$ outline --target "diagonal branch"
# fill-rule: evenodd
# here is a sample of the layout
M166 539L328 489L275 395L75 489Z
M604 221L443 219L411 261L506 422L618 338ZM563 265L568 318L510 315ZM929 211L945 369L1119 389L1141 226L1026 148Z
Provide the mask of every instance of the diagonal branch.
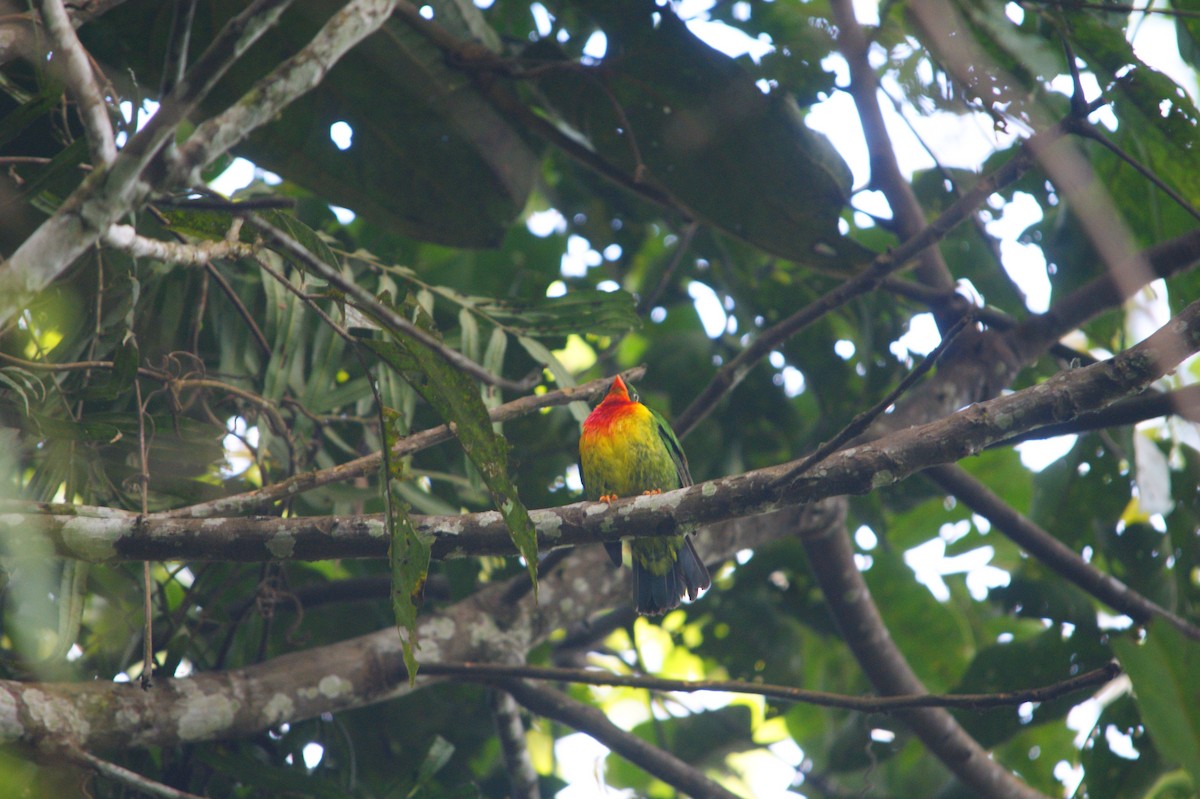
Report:
M142 173L164 146L173 141L177 125L190 114L234 60L268 30L290 0L256 0L225 26L176 92L166 98L144 128L132 137L108 168L92 172L47 221L38 227L0 268L0 326L9 321L37 293L46 287L101 237L108 227L139 206L154 188Z
M672 786L697 799L739 799L739 797L673 755L616 726L599 709L570 698L560 692L518 680L497 680L497 684L527 709L542 716L556 720L589 735L629 761Z
M1200 628L1142 595L1111 575L1105 574L1033 522L1013 509L987 487L960 467L942 464L924 472L931 480L989 521L997 529L1056 573L1141 625L1156 617L1161 618L1192 640L1200 641Z
M117 155L112 124L102 93L96 79L91 60L75 33L75 29L62 0L40 0L41 15L50 38L53 51L58 58L66 84L76 101L95 164L101 166L110 165Z
M830 5L838 30L838 45L849 67L850 75L849 91L855 103L870 157L870 184L884 193L892 210L897 231L901 237L906 239L916 235L926 226L925 215L910 184L901 173L880 107L878 79L868 60L868 42L855 16L852 0L833 0ZM954 287L954 279L937 248L928 248L919 253L916 274L921 282L934 288L947 289ZM938 312L939 327L944 328L954 322L943 320Z

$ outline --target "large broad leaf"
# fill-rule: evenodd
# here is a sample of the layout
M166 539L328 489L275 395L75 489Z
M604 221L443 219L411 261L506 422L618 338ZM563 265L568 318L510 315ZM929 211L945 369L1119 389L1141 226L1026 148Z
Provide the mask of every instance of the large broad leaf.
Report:
M475 87L468 72L449 66L445 54L398 17L394 17L340 60L319 86L289 106L276 120L252 134L235 152L394 232L454 246L482 247L498 245L507 226L523 209L535 172L536 157L526 143ZM89 43L100 58L113 64L107 74L121 76L128 65L143 86L158 86L174 5L140 0L124 5L95 23ZM219 113L231 97L239 96L277 64L303 47L339 6L318 0L299 0L281 17L279 25L241 59L203 108L205 114ZM486 25L472 4L430 0L439 24L461 39L472 41ZM191 52L200 53L223 23L244 8L242 2L219 0L197 6ZM144 48L114 53L106 35L111 26L127 31L140 30ZM349 148L341 150L329 136L332 124L345 122L353 132Z
M537 545L535 528L510 476L507 467L508 445L504 438L494 432L477 384L422 344L400 332L392 331L392 341L368 340L364 342L386 362L406 377L414 388L452 428L468 457L479 471L508 527L519 553L525 558L536 597L537 587ZM420 327L432 330L432 322L414 301Z
M698 40L672 12L653 4L595 0L582 4L600 23L608 37L608 55L598 67L562 62L561 69L547 64L536 84L554 111L601 156L637 180L663 190L702 219L770 252L813 265L842 266L854 258L836 226L850 189L851 175L840 155L823 136L808 129L796 104L783 92L764 94L736 62ZM528 56L553 62L561 57L552 44L542 42L529 49Z
M1113 647L1121 664L1131 679L1142 718L1159 752L1188 770L1195 785L1200 787L1200 644L1187 639L1171 626L1156 620L1150 625L1145 639L1140 645L1126 637L1113 640Z

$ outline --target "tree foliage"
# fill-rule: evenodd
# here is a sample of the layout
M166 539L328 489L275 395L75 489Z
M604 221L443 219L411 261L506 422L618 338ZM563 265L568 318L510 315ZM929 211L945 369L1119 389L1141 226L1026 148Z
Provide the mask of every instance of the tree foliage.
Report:
M878 21L859 22L849 0L719 3L703 11L645 0L539 2L223 0L0 4L0 472L0 782L22 796L550 796L584 773L576 731L608 747L602 781L647 796L807 795L1176 797L1200 788L1200 400L1197 396L1200 116L1187 89L1143 61L1131 43L1145 24L1173 27L1184 62L1197 67L1195 4L1143 11L1112 3L927 0L881 4ZM575 464L579 423L616 372L635 375L644 401L675 420L697 485L662 495L583 504ZM599 542L694 528L715 583L702 599L655 621L633 616L627 573L610 568ZM916 130L985 128L989 154L968 166L958 142L930 143L928 167L901 169L900 122ZM1022 463L1017 443L1073 435L1066 452L1038 472ZM729 57L698 38L713 26L766 46L758 56ZM240 157L257 165L252 182L227 199L208 186ZM897 341L932 320L944 344L922 359ZM1026 303L1021 276L1041 270L1049 287L1045 311ZM853 103L859 119L827 137L813 121ZM1000 240L994 223L1029 213L1019 244ZM853 177L848 161L861 135L870 169Z

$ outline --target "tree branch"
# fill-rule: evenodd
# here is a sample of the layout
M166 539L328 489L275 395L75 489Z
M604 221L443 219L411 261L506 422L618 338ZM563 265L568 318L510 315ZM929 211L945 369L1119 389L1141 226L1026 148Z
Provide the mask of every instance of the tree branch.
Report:
M491 710L509 777L512 799L540 799L539 778L531 760L519 706L510 694L503 690L492 691L491 702Z
M741 799L700 772L669 753L616 726L598 709L573 699L559 692L518 680L497 680L496 683L527 709L539 715L556 720L589 735L629 761L674 787L695 798Z
M184 679L161 678L149 694L130 684L95 681L79 683L27 683L0 680L0 742L55 747L66 738L89 750L116 750L245 737L281 724L379 702L411 692L396 628L389 628L327 646L315 647L242 668L198 674ZM557 630L585 622L598 609L629 601L626 573L610 567L607 554L599 546L578 551L562 565L539 580L540 604L528 595L516 603L507 601L516 583L529 581L525 575L487 586L459 602L421 616L417 635L421 662L515 662ZM697 546L707 561L722 560L747 547L755 547L793 532L777 524L737 524L709 533ZM437 679L421 674L416 681L417 690Z
M817 469L780 481L796 464L783 464L655 495L624 498L611 503L578 503L560 508L530 511L543 547L617 540L622 536L673 535L684 527L760 513L841 495L863 493L896 482L936 464L953 462L1024 431L1078 416L1143 389L1200 348L1200 301L1196 301L1144 341L1106 361L1059 374L1041 384L967 408L941 420L901 430L831 455ZM317 558L378 556L386 545L381 521L372 517L320 517L208 520L158 514L136 523L127 518L98 519L10 514L0 517L0 530L9 535L28 535L37 530L50 537L58 553L87 560L207 558L264 560L304 557ZM412 517L420 532L432 536L434 557L492 553L513 554L507 530L498 512L490 512L448 517Z
M830 5L838 30L837 43L851 71L849 91L855 103L870 157L870 184L884 193L893 212L896 229L901 238L912 238L926 227L926 217L909 183L901 174L878 100L879 90L877 77L868 60L868 43L857 21L851 0L833 0ZM939 251L933 247L920 251L916 273L921 282L934 288L949 289L954 286L954 280ZM940 312L935 314L942 329L954 322L945 322Z
M142 130L133 136L108 168L93 171L44 224L40 225L0 268L0 325L4 324L99 239L109 226L140 205L155 187L142 173L163 148L174 139L175 129L198 104L239 55L269 29L290 0L255 0L246 10L228 22L177 89L161 102L159 109Z
M228 516L267 508L273 503L324 485L353 479L378 470L382 461L382 454L377 452L327 469L299 474L280 482L256 490L155 514L157 518ZM612 378L600 378L579 386L562 388L542 394L522 397L489 410L489 418L494 422L505 422L544 408L568 404L575 401L589 401L607 391ZM392 451L396 457L402 457L453 439L453 434L447 425L439 426L409 435L397 442ZM636 367L621 373L624 379L637 381L645 374L645 367Z
M76 101L80 118L83 122L94 164L98 166L108 166L117 156L112 124L103 95L97 83L91 60L75 33L75 29L62 0L40 0L40 12L50 38L50 42L68 88Z
M940 465L924 472L932 481L989 521L998 530L1036 558L1051 570L1116 610L1144 625L1156 616L1163 619L1189 638L1200 642L1200 628L1147 598L1110 575L1104 573L1086 561L1078 554L1012 508L962 468L951 465Z
M502 678L574 683L588 685L630 687L666 692L683 692L716 691L766 697L772 699L842 709L864 713L891 713L918 708L953 708L974 710L1019 705L1025 702L1043 702L1104 684L1122 673L1116 661L1094 670L1043 686L1015 691L981 694L921 694L882 696L857 696L738 680L690 680L668 679L642 675L625 675L590 669L573 669L487 663L442 663L422 664L422 674L454 677L465 681L495 684Z

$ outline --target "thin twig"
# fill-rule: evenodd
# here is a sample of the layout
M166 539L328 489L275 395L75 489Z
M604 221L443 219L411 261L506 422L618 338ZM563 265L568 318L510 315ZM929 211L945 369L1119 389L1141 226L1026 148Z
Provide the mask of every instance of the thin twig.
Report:
M499 678L535 680L605 686L629 687L668 692L721 691L866 713L889 713L917 708L939 707L974 710L1019 705L1025 702L1044 702L1088 688L1104 684L1120 674L1121 670L1117 662L1047 685L1006 692L970 694L935 694L872 696L851 695L739 680L688 680L619 674L593 669L578 669L485 663L422 663L422 675L444 675L474 682L490 682Z
M151 563L143 560L144 620L143 645L144 643L142 671L139 680L141 686L145 691L152 686L154 662L153 653L153 619ZM138 418L138 435L140 472L139 476L141 505L141 510L138 520L139 524L148 514L148 487L150 478L145 430L145 419L146 409L143 402L139 379L135 378L134 384Z
M212 262L205 263L205 268L210 277L214 280L246 324L251 333L253 338L265 357L269 359L272 354L272 347L252 315L229 283Z
M283 481L249 492L155 514L165 518L188 517L203 517L235 514L266 506L278 500L328 484L353 479L378 469L382 458L381 453L374 453L328 469L298 474ZM563 388L540 395L524 396L488 411L492 422L504 422L544 408L592 399L608 389L612 378L602 378L571 388ZM393 456L402 457L449 440L454 436L447 424L406 436L392 450ZM646 373L643 366L622 372L623 379L636 382Z
M559 692L523 681L498 679L494 682L514 697L516 701L534 713L560 722L586 733L626 759L679 790L697 799L739 799L736 795L709 778L699 770L667 752L616 726L599 709L570 698Z
M943 336L937 347L928 354L926 358L902 379L897 386L875 405L855 416L840 432L827 442L821 445L810 455L778 478L777 485L784 485L808 471L846 443L866 430L875 419L895 403L897 399L919 380L934 366L956 338L975 318L969 313L960 318Z
M107 777L136 792L166 799L203 799L203 797L165 785L128 769L97 757L77 747L67 747L66 752L68 758L88 767L100 775Z

